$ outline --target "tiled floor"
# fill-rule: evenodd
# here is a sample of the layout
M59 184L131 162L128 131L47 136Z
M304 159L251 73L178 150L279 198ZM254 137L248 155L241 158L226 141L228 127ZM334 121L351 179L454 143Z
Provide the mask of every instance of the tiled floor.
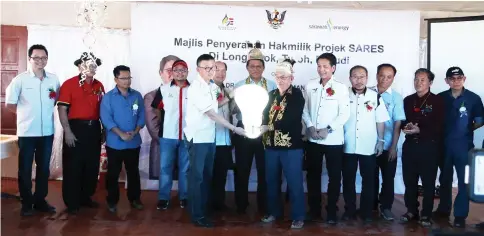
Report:
M254 212L255 206L251 205L247 215L239 216L233 210L226 213L215 215L216 228L210 229L197 228L191 225L187 213L174 204L166 211L156 211L157 192L153 191L143 191L142 200L146 206L143 211L131 210L126 199L126 191L122 190L122 195L117 214L112 214L108 212L104 201L105 191L99 189L94 199L101 203L100 209L83 209L77 216L68 218L66 214L62 213L64 206L61 195L61 181L51 181L49 191L48 201L58 208L58 213L51 215L38 214L27 218L21 218L19 214L20 208L19 201L12 199L1 199L1 235L8 236L57 236L62 235L67 236L124 235L128 236L141 235L187 236L222 235L237 236L260 235L299 235L303 236L320 235L430 235L432 230L424 229L414 224L404 226L397 222L386 222L379 219L367 226L362 226L362 222L342 223L336 226L329 226L322 222L318 223L306 223L303 230L289 230L290 220L269 225L260 224L258 215ZM472 204L466 232L477 232L470 226L484 219L484 205ZM397 217L404 213L403 196L399 195L395 199L393 211ZM457 233L463 233L464 231L450 228L448 222L436 222L432 228ZM228 193L228 204L233 203L233 193ZM343 209L344 202L341 197L338 208ZM255 195L251 193L250 200L255 204ZM2 185L13 184L2 181ZM479 232L475 235L484 235L484 232ZM322 199L325 201L325 194Z

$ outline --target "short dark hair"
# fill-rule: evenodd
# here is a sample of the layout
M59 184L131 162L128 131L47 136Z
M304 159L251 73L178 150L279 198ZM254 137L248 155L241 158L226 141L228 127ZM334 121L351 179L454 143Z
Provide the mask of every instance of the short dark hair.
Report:
M377 75L380 71L380 70L386 67L388 67L392 69L394 73L394 77L396 75L397 71L395 67L391 64L387 63L382 63L384 64L380 64L377 68Z
M325 59L329 61L331 66L335 66L335 72L336 70L337 59L336 56L332 53L324 53L319 56L318 57L316 61L316 63L321 59Z
M197 59L196 63L197 67L198 67L201 61L215 60L213 56L209 54L204 54L200 55Z
M116 66L113 71L113 75L117 78L120 74L121 71L126 71L130 72L130 68L128 66L122 65L118 65L120 66Z
M427 77L431 83L434 80L435 76L435 74L429 70L425 68L419 68L415 73L415 78L418 74L423 73L427 74Z
M48 52L45 46L40 44L35 44L31 46L28 50L28 57L31 57L34 50L44 50L47 56L48 56Z
M225 67L226 72L228 69L227 64L225 62L221 61L216 61L222 63L223 63Z
M357 66L353 66L350 70L349 75L350 73L350 77L351 77L353 70L359 69L363 69L368 77L368 71L366 67L359 65L355 65Z

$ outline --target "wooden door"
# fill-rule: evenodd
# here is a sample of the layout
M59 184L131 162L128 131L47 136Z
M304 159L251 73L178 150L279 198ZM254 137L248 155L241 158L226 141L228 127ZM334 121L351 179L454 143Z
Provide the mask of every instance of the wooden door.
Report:
M5 92L6 88L17 74L24 72L27 68L27 27L23 26L13 26L1 25L1 86L0 90L1 104L1 134L16 134L16 115L5 108Z

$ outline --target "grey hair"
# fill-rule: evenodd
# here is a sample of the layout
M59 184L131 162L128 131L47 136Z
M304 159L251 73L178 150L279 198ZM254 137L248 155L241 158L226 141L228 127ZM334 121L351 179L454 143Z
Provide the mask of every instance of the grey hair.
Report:
M160 60L160 65L159 70L160 72L163 71L164 67L166 63L173 60L173 61L180 60L180 58L174 55L169 55L164 57L163 57L161 61Z

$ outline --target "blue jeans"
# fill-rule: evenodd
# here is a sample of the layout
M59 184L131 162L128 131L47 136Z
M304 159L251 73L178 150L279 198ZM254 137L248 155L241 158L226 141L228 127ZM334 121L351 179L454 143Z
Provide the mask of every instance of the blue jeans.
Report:
M289 191L289 198L291 205L291 220L305 220L305 199L303 183L303 150L301 149L288 150L266 149L265 152L265 161L266 173L265 173L267 188L267 198L268 214L277 218L283 216L282 212L283 206L280 194L281 172L281 167L282 165L282 170L286 179Z
M444 212L449 212L452 205L452 191L453 171L454 165L457 174L458 182L458 193L454 201L454 217L460 217L467 218L469 210L469 199L465 182L465 167L468 163L468 152L473 146L466 140L448 140L445 144L445 156L442 174L441 185L440 189L441 197L438 210Z
M186 147L183 140L173 139L160 138L160 164L159 187L158 200L170 200L170 194L172 189L173 181L174 162L178 151L178 189L179 199L182 200L187 199L187 173L189 165L188 154Z
M186 141L186 145L189 153L189 158L188 185L188 206L192 221L195 221L207 217L207 207L211 207L210 200L214 160L216 147L215 143L193 143L193 141Z
M21 200L23 206L30 207L34 204L45 204L45 198L48 193L48 181L50 174L50 170L49 166L51 158L53 139L53 135L49 136L35 137L18 137L19 154L18 175L18 184ZM36 168L36 176L35 181L36 183L34 196L32 193L32 164L35 158Z

